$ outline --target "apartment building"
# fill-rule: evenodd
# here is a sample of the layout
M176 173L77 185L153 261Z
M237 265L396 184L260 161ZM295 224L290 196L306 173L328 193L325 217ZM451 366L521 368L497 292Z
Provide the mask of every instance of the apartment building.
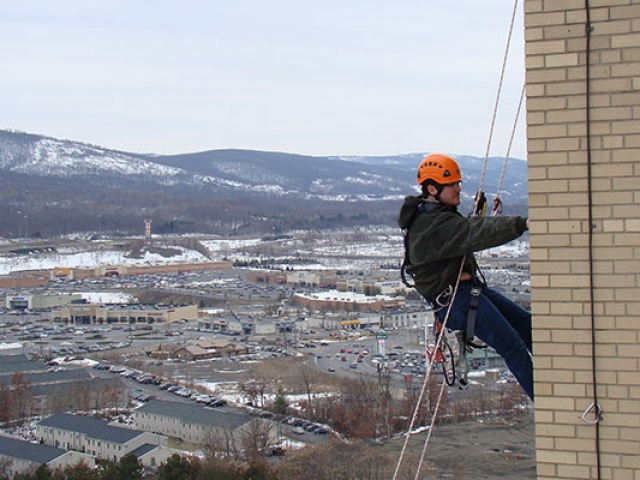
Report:
M249 436L264 435L264 445L276 442L277 427L271 421L242 413L237 413L217 408L211 408L192 403L167 402L156 400L145 404L135 411L134 416L136 425L139 430L154 432L170 437L178 438L186 442L202 445L217 443L222 443L239 448Z
M6 474L11 478L18 474L26 472L35 469L41 465L47 465L50 469L54 469L58 467L64 468L81 462L90 467L95 467L95 460L93 456L85 453L74 451L68 451L58 448L41 444L36 444L17 439L0 436L0 459L4 460Z
M158 434L112 425L105 421L99 419L64 413L57 413L39 422L36 428L36 436L43 444L65 450L72 450L88 454L98 459L103 459L117 462L124 456L131 453L144 446L162 447L167 445L167 438ZM155 449L156 455L146 456L147 461L151 464L158 465L167 459L172 452L167 449Z

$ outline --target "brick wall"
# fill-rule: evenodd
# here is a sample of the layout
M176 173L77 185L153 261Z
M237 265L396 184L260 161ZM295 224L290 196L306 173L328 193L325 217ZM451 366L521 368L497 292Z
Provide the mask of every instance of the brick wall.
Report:
M640 479L640 219L640 0L589 0L591 27L589 57L587 53L587 13L585 0L525 0L528 153L531 230L532 306L534 317L535 409L538 479ZM604 413L597 427L580 419L595 398L592 363L593 339L595 346L596 395ZM588 131L592 137L589 157ZM588 79L587 58L591 59ZM590 186L592 203L589 209Z

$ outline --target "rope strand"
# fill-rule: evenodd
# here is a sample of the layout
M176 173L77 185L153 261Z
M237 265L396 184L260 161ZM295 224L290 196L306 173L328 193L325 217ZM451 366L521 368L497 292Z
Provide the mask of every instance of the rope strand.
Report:
M518 0L515 0L514 3L506 46L502 64L501 72L491 121L489 135L487 143L482 171L478 189L479 192L483 190L487 166L497 114L502 88L506 66L515 20L516 13L518 4ZM474 207L474 212L478 212L478 203L480 200L480 195L476 195L476 203Z
M415 425L417 419L419 408L421 404L435 363L429 360L429 367L426 372L422 387L412 415L403 446L400 453L393 476L393 480L396 480L408 445L409 440ZM442 332L446 331L446 327L451 309L456 297L465 262L465 257L463 257L459 270L456 282L445 317L442 323ZM434 350L436 351L442 344L443 334L438 337ZM446 382L446 378L443 374L442 390ZM428 435L424 443L428 443L430 435ZM435 422L435 416L436 410L432 421Z
M526 81L522 88L518 105L514 121L504 162L498 186L491 216L496 216L496 214L500 213L499 208L502 204L500 200L500 196L505 176L510 153L515 135L522 106L526 91Z

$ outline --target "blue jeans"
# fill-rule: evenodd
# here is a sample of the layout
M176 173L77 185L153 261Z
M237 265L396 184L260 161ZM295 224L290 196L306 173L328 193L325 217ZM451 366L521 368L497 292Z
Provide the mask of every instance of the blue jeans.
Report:
M504 359L506 364L528 396L533 400L533 365L531 356L532 346L532 320L531 313L491 288L485 287L479 299L476 321L476 336L493 348ZM460 283L447 323L447 328L454 330L462 330L466 328L467 316L469 308L471 281ZM435 313L442 322L445 318L447 307Z

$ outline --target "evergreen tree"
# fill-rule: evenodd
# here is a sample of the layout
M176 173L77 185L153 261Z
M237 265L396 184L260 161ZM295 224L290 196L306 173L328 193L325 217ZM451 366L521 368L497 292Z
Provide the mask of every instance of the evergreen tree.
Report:
M158 480L191 480L195 479L200 469L199 462L195 458L191 459L174 454L164 463L158 468Z
M274 413L279 414L286 414L288 409L288 401L284 392L282 389L279 389L275 397L273 407Z
M118 467L119 475L118 480L139 480L143 478L143 472L142 474L143 466L135 455L128 454L121 458Z

